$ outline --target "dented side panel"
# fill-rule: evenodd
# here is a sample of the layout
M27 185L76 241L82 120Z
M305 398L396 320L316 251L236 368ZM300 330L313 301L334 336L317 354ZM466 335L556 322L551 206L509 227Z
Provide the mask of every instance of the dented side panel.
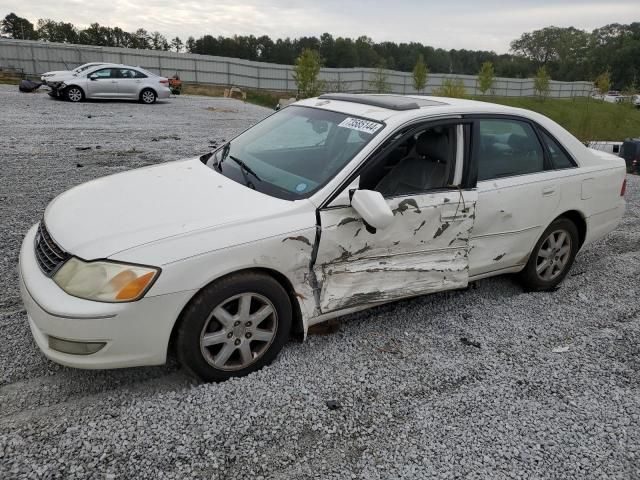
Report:
M475 217L476 191L449 191L391 199L387 200L394 213L394 222L387 228L370 233L357 213L350 207L326 210L321 212L322 233L313 272L316 278L321 313L325 313L364 304L373 304L410 296L466 286L468 281L468 251L469 239Z

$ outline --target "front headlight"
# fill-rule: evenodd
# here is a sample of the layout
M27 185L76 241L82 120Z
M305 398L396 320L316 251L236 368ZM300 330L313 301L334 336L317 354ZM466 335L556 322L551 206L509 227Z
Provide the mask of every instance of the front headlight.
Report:
M85 299L106 302L127 302L137 300L143 296L153 283L161 271L157 268L104 261L86 262L72 256L58 271L53 278L56 284L68 294Z

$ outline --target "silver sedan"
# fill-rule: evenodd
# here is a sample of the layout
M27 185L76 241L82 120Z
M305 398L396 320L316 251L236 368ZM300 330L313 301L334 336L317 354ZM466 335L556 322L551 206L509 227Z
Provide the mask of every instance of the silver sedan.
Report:
M170 98L169 82L167 78L158 76L139 67L113 65L101 65L80 73L62 77L57 82L48 81L47 83L51 88L51 95L63 98L72 102L79 102L85 99L114 99L137 100L146 104L152 104L158 99Z

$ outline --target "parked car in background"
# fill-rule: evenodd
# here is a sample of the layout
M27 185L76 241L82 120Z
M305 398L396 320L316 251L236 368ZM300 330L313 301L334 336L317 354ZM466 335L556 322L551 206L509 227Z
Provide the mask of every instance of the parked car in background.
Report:
M91 63L87 63L79 66L72 70L57 71L53 71L47 72L41 75L41 79L46 85L47 79L63 75L74 74L80 73L91 68L104 64L104 62L93 62Z
M640 138L627 138L622 144L620 155L625 161L627 168L628 172L633 173L640 174Z
M609 103L621 103L625 101L625 100L630 98L628 96L624 96L618 91L612 90L603 94L599 93L593 94L593 98L597 99L602 100Z
M50 96L63 98L72 102L79 102L86 99L113 99L136 100L146 104L152 104L159 98L164 99L170 96L169 80L165 77L158 76L139 67L115 64L102 64L74 74L51 77L46 83L51 89Z
M329 94L287 106L206 155L109 176L71 189L55 198L24 238L19 259L21 293L35 342L48 358L65 365L82 368L109 368L163 364L171 344L181 364L205 381L221 380L250 373L271 362L293 332L305 335L310 326L344 314L404 298L465 287L473 280L516 272L527 290L552 290L565 278L579 250L615 229L624 214L625 166L621 158L587 148L557 123L535 112L481 102L437 97Z
M615 155L619 155L621 146L623 142L609 141L590 141L587 146L592 149L606 152Z

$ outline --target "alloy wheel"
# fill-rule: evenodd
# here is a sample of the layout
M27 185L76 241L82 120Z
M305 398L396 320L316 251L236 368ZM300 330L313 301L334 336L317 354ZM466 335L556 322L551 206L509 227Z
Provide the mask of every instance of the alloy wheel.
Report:
M213 309L206 321L200 335L200 349L207 362L216 369L231 371L244 369L259 359L268 349L275 337L278 329L278 320L276 310L272 302L262 295L255 293L244 293L226 299Z
M142 101L145 103L149 104L154 102L155 98L155 97L154 93L148 90L147 90L142 93Z
M541 245L537 253L536 266L536 272L539 278L545 281L549 281L554 279L560 275L565 269L570 259L572 244L571 236L566 230L556 230L547 237Z
M77 88L72 88L68 91L67 95L69 100L73 102L79 102L82 98L82 92Z

